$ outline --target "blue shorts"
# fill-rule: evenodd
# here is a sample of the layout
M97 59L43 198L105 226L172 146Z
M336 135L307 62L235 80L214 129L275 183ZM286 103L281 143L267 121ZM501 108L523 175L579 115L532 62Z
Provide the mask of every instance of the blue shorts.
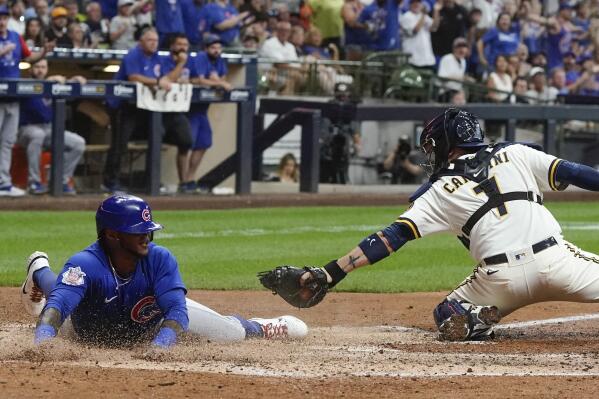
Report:
M187 115L190 123L192 140L192 150L207 149L212 146L212 132L207 113L205 112L199 112L191 112Z

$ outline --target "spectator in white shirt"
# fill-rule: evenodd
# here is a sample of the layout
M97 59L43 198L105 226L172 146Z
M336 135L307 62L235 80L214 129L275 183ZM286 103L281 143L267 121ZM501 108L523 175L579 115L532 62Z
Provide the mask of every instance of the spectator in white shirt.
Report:
M434 32L438 25L438 21L434 22L432 18L426 14L421 0L410 0L410 9L399 17L399 23L403 33L402 42L402 50L407 53L411 54L409 61L410 64L417 67L434 68L435 62L435 58L432 47L430 32Z
M447 81L442 85L445 90L461 91L463 86L462 84L456 81L464 81L466 76L465 74L467 65L466 60L469 50L466 39L459 37L454 40L452 47L452 53L446 55L441 58L438 69L438 77L454 80L452 81Z
M23 15L25 10L25 6L21 0L16 0L11 2L10 3L10 12L11 14L8 23L8 29L16 32L23 36L25 29L25 19Z
M558 94L558 90L554 87L548 87L545 70L539 67L533 67L529 73L531 89L526 94L531 104L544 103L554 103Z
M291 26L289 22L280 21L277 24L274 36L265 41L260 50L260 56L266 58L278 61L296 61L298 58L294 45L288 41L291 33Z
M110 34L109 34L113 49L118 49L127 50L133 48L137 43L134 37L135 29L136 31L136 19L131 13L131 9L134 3L134 0L118 0L118 15L112 18L109 28Z
M294 61L298 61L298 57L295 46L289 40L291 32L291 26L289 22L279 21L276 26L275 35L264 42L259 52L260 56L274 61L275 62L266 73L269 84L269 88L283 94L293 94L305 81L305 75L299 64L289 62Z

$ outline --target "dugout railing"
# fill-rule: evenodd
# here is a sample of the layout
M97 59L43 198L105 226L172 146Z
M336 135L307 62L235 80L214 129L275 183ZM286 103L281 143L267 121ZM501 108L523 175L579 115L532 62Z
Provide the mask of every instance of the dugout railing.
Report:
M63 195L62 186L64 138L67 100L88 99L105 100L111 98L132 102L136 101L136 85L130 82L110 81L89 81L85 84L73 83L62 83L24 79L0 79L0 95L5 99L19 99L27 97L43 97L51 99L53 111L51 149L52 154L49 193L54 196ZM255 105L255 96L254 89L250 87L235 88L229 92L201 87L194 87L191 103L208 103L227 102L237 104L236 152L237 156L234 161L233 168L236 175L235 191L239 194L249 193L251 184L251 164L252 130ZM158 195L160 191L161 146L162 138L158 127L161 122L160 112L152 112L146 159L146 193L152 195Z
M298 109L319 111L323 118L335 118L342 114L354 121L416 121L424 123L446 109L447 105L441 104L424 104L342 103L285 98L261 98L258 118L266 114L285 115ZM473 103L462 106L484 121L490 121L501 123L505 126L505 138L508 142L517 140L516 133L516 123L523 121L537 121L543 124L543 145L546 152L557 155L557 127L560 122L573 120L599 122L599 107L592 105L532 105L520 104L516 105L506 104ZM304 183L305 191L318 192L318 174L307 170L312 181ZM316 152L312 157L319 157ZM253 156L258 157L260 153Z

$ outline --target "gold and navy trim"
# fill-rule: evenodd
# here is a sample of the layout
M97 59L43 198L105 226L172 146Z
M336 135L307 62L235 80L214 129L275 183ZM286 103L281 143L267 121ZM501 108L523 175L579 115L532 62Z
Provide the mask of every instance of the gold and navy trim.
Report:
M564 243L566 247L574 256L582 259L586 261L589 261L594 263L599 264L599 259L595 257L592 257L584 255L579 249L573 246L566 242Z
M561 159L554 159L550 165L548 173L548 180L550 188L554 191L560 191L564 190L567 186L568 185L563 185L559 183L556 179L556 172L559 165L562 161Z
M410 219L405 217L401 217L396 220L396 223L400 223L406 225L410 230L415 238L421 238L421 235L418 229L416 224Z

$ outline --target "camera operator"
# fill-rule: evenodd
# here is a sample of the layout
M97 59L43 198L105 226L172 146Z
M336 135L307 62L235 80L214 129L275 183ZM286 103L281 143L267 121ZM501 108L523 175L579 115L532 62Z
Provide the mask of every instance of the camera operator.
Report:
M417 184L421 182L424 171L419 165L424 162L424 161L418 152L413 151L410 144L407 140L399 138L397 147L386 158L383 163L383 169L391 174L391 184Z
M338 114L330 116L322 119L322 129L320 167L320 183L331 183L346 184L350 182L348 176L350 159L358 150L360 137L358 131L356 122L352 120L355 102L351 100L351 91L349 85L345 83L337 83L335 86L335 97L329 102L339 105Z

